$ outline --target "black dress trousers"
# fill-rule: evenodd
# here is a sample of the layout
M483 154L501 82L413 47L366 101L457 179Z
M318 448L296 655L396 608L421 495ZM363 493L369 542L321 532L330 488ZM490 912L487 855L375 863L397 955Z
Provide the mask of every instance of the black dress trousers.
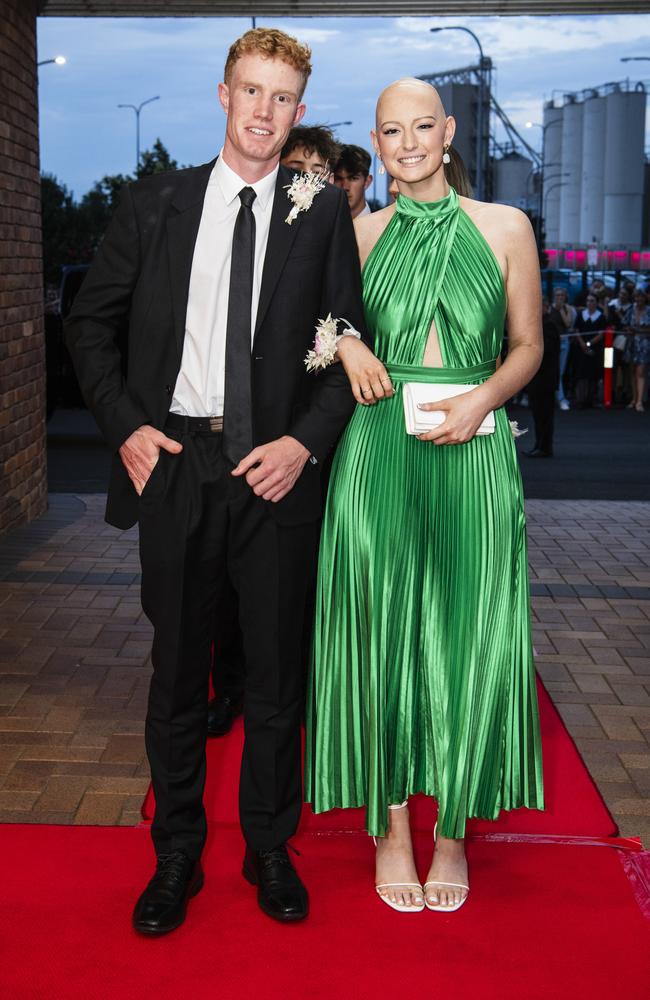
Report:
M244 723L245 737L240 783L240 819L246 842L255 850L268 850L284 842L295 833L301 810L300 722L302 682L301 645L305 598L316 555L319 522L290 527L280 526L269 513L269 504L256 496L245 481L231 476L232 464L222 455L222 434L165 431L184 445L178 456L163 451L140 498L139 515L143 609L154 626L153 671L145 733L156 803L152 834L157 853L179 849L198 859L206 838L206 819L202 800L205 780L205 753L210 656L215 622L220 617L227 571L237 592L246 663Z
M245 666L243 642L239 620L239 614L237 596L229 580L225 584L219 613L215 623L213 642L212 667L211 671L213 688L216 696L227 697L236 702L243 697Z

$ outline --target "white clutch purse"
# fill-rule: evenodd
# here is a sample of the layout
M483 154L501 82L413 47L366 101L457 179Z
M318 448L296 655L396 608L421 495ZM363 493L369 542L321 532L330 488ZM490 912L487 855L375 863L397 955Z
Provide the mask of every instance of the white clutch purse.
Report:
M402 391L405 417L406 431L409 435L418 435L438 427L444 422L447 414L443 411L424 411L417 408L419 403L430 403L456 396L470 391L477 386L464 384L440 384L409 382L403 385ZM477 435L485 435L494 433L495 427L495 418L494 411L489 411L477 431Z

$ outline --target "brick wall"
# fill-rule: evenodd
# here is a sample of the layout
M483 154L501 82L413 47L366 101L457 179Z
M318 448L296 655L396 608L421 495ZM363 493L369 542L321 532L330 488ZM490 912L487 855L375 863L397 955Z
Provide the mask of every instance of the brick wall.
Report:
M45 381L37 88L36 69L36 0L0 0L0 534L41 514L46 508L47 487L45 441Z

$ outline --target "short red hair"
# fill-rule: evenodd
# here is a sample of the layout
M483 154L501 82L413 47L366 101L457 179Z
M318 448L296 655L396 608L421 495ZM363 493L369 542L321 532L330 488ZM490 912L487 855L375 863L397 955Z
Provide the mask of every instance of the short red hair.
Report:
M298 98L302 97L312 69L311 62L311 49L291 36L277 29L265 28L256 28L248 31L230 46L224 70L224 82L229 85L234 65L242 56L256 54L268 59L279 59L294 68L302 76L302 85Z

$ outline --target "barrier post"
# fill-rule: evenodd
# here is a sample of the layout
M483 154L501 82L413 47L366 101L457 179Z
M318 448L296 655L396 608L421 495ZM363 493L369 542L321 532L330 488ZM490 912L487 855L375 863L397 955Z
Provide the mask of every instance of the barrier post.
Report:
M605 408L611 408L612 404L613 386L613 368L614 350L613 346L614 332L613 328L610 326L606 328L604 335L604 360L603 383L603 404Z

